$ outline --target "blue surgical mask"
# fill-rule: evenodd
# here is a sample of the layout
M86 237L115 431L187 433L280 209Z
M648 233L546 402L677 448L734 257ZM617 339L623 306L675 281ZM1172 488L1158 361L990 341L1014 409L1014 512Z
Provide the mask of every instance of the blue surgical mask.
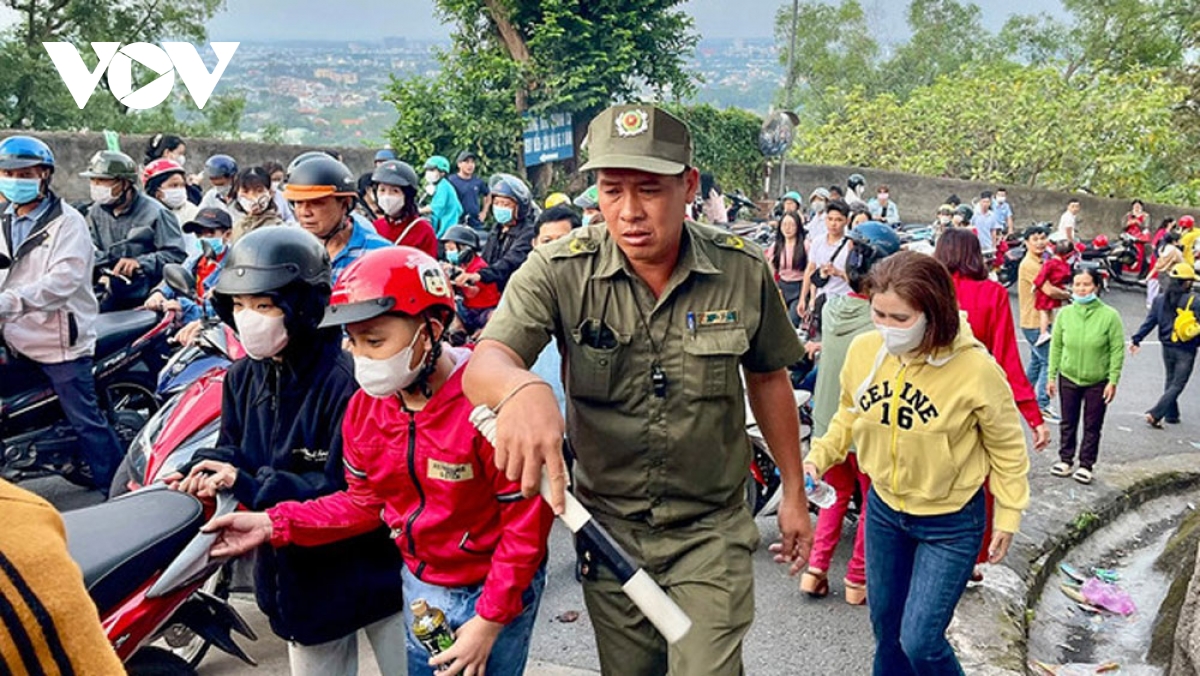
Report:
M201 239L202 243L207 243L216 256L220 256L225 250L225 242L223 238L217 237L203 237Z
M592 219L592 214L582 214L581 221L582 227L586 227L589 226Z
M493 206L492 210L495 221L499 224L504 225L512 221L513 217L513 210L508 207Z
M1094 292L1087 295L1082 296L1077 294L1072 294L1073 301L1078 304L1085 305L1093 302L1097 300L1097 296Z
M27 204L36 200L40 194L41 184L41 179L18 178L0 178L0 191L9 202L19 205Z
M446 251L445 254L447 261L453 265L458 265L460 261L461 257L461 252L456 250L454 251Z

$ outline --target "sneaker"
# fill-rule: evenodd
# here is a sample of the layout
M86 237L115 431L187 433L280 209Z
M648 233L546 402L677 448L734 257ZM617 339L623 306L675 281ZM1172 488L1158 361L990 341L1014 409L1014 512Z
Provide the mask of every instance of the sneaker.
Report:
M1035 343L1035 347L1039 347L1045 344L1050 342L1052 338L1051 334L1047 333L1041 333L1037 339Z
M1061 417L1051 408L1041 409L1042 415L1045 423L1055 425L1061 424Z

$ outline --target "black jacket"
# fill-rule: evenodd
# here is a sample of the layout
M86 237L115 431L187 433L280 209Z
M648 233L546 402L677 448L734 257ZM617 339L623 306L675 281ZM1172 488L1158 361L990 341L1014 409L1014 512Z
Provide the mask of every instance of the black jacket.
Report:
M1181 343L1173 341L1174 323L1177 316L1176 309L1186 308L1189 298L1196 298L1192 302L1192 309L1200 318L1200 298L1193 294L1183 294L1180 298L1177 306L1171 307L1166 306L1167 293L1161 293L1155 299L1143 323L1132 337L1131 343L1138 346L1156 327L1158 335L1163 347L1195 352L1200 348L1200 337Z
M224 382L222 425L218 448L199 452L196 459L214 459L232 464L240 470L233 492L243 505L258 512L285 501L302 501L345 489L341 425L348 400L357 389L351 357L340 348L341 332L335 330L287 347L284 363L246 358L232 364ZM376 531L331 545L310 548L291 546L276 549L265 545L258 552L255 580L257 602L279 637L310 645L335 639L402 610L401 559L397 548L382 525Z
M495 227L480 253L489 266L479 271L481 283L495 283L502 292L509 278L525 261L532 249L532 243L536 233L536 228L532 221L527 220L510 228L506 231L500 226Z

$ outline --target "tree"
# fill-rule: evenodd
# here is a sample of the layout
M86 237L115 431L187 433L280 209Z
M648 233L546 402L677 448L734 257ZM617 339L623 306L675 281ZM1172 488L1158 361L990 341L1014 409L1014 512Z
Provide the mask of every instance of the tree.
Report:
M998 58L1001 45L996 38L983 28L981 8L972 3L963 4L954 0L912 0L908 7L906 17L911 33L910 39L896 48L894 54L881 68L882 89L895 94L903 99L916 87L932 84L939 76L958 72L962 66L971 63L986 63Z
M794 72L784 76L801 86L798 99L800 113L810 119L821 120L836 110L837 97L831 91L860 88L871 95L879 91L879 46L873 38L866 21L866 16L858 0L844 0L836 6L813 0L800 3L796 22ZM793 20L791 4L786 2L777 12L775 34L782 64L786 67L792 42Z
M92 41L152 42L169 37L201 43L206 37L205 24L223 4L225 0L4 0L3 4L16 13L18 21L0 33L0 69L5 75L0 81L0 121L9 127L38 129L117 128L128 111L111 96L93 96L84 110L78 109L41 44L53 41L65 41L80 47L85 62L92 68L96 65L95 55L86 46ZM101 86L107 90L107 78L102 78Z
M713 174L725 191L740 190L748 194L756 193L761 189L765 160L758 146L759 133L763 123L762 119L752 113L736 108L720 110L710 105L683 106L675 104L668 106L668 110L686 123L691 131L694 150L694 165Z
M695 78L685 65L697 41L690 18L678 8L683 0L436 0L440 16L454 25L452 49L439 55L443 73L436 79L420 78L394 82L385 98L396 105L401 117L392 134L393 147L421 156L435 149L445 152L464 147L477 148L490 168L520 166L520 137L523 113L570 112L574 117L578 142L592 116L612 102L649 96L657 98L683 98L694 90Z
M894 170L988 182L1018 183L1068 191L1080 189L1106 196L1156 198L1173 188L1191 154L1186 136L1175 125L1173 111L1185 101L1188 89L1173 82L1163 69L1143 69L1127 73L1100 73L1085 87L1065 80L1056 68L995 64L940 77L931 85L914 89L904 102L889 93L872 98L860 90L845 95L842 114L801 130L795 153L797 159L835 164L887 167ZM960 102L1004 100L1004 106L967 105ZM816 140L821 141L819 158L813 154Z

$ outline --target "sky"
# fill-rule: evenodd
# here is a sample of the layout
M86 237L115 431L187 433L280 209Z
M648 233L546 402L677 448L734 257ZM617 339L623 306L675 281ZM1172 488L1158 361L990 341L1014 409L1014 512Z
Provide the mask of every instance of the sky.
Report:
M236 41L294 39L368 40L399 35L413 39L447 38L450 28L440 24L433 12L433 0L337 0L335 4L325 0L227 0L226 9L209 21L210 39ZM684 9L694 15L699 35L708 38L750 38L773 37L774 12L788 0L686 0ZM995 31L1011 13L1062 12L1059 0L974 0L982 8L985 24ZM872 24L880 27L884 41L903 39L905 0L862 0L864 7L876 17ZM330 10L336 4L337 11Z

